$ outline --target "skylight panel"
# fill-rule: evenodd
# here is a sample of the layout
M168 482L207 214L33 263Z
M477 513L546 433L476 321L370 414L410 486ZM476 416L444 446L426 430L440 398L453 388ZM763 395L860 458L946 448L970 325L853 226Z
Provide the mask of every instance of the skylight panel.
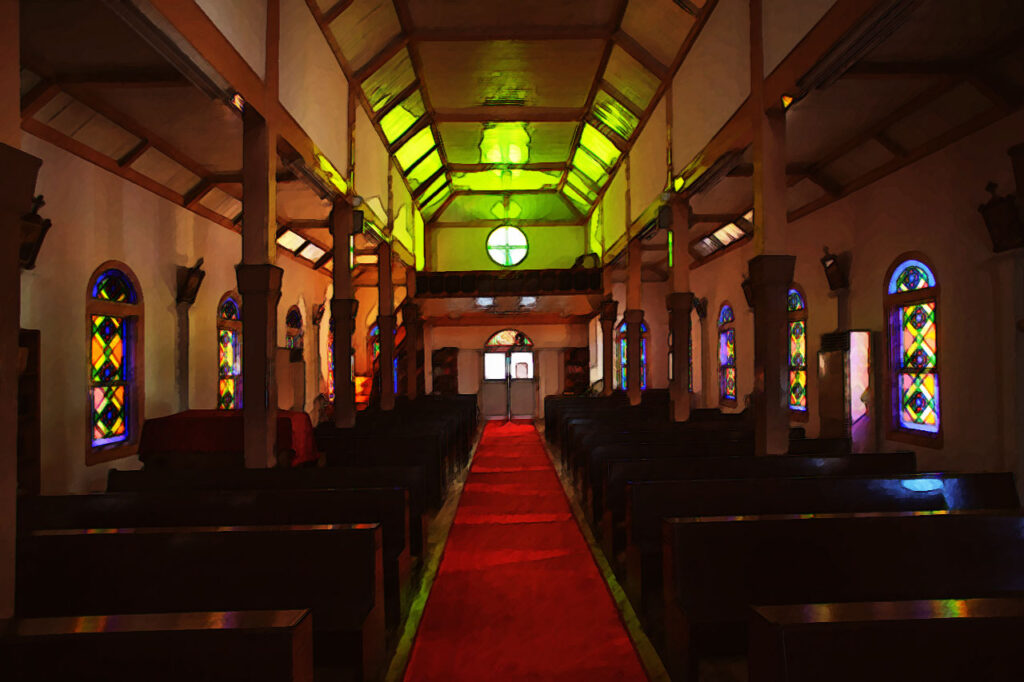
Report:
M532 191L555 187L560 179L560 173L555 171L541 171L510 169L499 169L495 170L458 173L453 176L453 183L457 189L475 191L492 191L496 192L515 191Z
M404 100L401 104L397 105L381 118L380 124L388 143L392 144L414 125L426 113L421 93L417 91Z
M562 192L576 207L582 213L587 213L590 209L590 203L585 199L581 193L576 190L570 185L563 186Z
M362 84L363 91L371 107L372 111L377 112L384 108L395 96L413 83L415 75L408 50L403 49L380 68L372 73Z
M587 122L584 127L581 137L580 144L604 164L606 168L611 168L616 162L621 154L617 147L604 135Z
M600 89L596 95L593 107L593 113L597 119L626 140L630 139L639 123L639 118L631 111L606 91Z
M436 149L418 163L412 171L408 173L407 177L412 188L414 189L424 182L431 178L442 166L441 157Z
M404 145L396 151L395 156L396 160L404 171L409 168L412 164L429 152L435 145L433 134L428 125L415 135Z
M732 243L744 237L747 233L733 223L730 223L716 230L713 235L723 246L727 246Z
M702 259L714 253L719 247L709 236L699 241L692 247L697 256Z
M428 203L423 206L422 213L425 221L431 220L436 212L452 193L450 184L447 184L434 194L432 198L428 198Z
M584 149L580 147L573 156L572 166L581 173L592 181L596 185L601 186L607 181L608 177L606 170L602 167L600 163Z
M308 243L304 249L297 254L298 255L311 261L315 262L321 258L327 252L314 244Z
M290 231L286 231L277 238L277 243L284 248L293 252L306 242L305 238L294 232Z
M423 199L428 199L444 186L447 181L447 177L443 174L437 177L422 193Z
M571 171L567 177L567 185L571 187L590 202L596 201L597 193L581 174L576 171Z

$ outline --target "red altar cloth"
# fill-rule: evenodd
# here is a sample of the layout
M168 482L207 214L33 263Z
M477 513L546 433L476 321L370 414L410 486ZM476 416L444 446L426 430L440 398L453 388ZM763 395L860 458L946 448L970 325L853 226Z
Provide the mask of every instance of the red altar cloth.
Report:
M146 420L143 426L138 453L143 462L150 455L181 453L243 453L243 428L242 410L208 410L190 410L165 417ZM306 412L278 410L276 451L292 450L291 466L295 467L310 462L316 461L319 455L315 445L311 420Z

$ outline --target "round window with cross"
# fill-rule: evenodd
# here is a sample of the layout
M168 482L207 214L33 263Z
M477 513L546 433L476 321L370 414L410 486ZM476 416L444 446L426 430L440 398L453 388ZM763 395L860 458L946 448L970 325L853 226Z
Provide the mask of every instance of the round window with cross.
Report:
M519 229L512 226L501 226L491 232L487 239L487 251L490 258L499 265L508 267L517 265L525 259L528 251L528 245L526 235Z

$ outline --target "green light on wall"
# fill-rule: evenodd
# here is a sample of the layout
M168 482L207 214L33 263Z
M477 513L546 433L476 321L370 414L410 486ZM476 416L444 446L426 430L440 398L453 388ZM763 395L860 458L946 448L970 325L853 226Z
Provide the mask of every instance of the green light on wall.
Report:
M495 122L485 124L480 145L481 161L485 163L500 164L520 164L527 163L529 159L531 138L524 122Z
M669 230L667 234L668 242L668 262L669 268L674 268L673 239L673 231Z
M417 271L421 271L425 269L424 234L424 221L420 211L414 208L413 213L413 231L414 249L415 267Z

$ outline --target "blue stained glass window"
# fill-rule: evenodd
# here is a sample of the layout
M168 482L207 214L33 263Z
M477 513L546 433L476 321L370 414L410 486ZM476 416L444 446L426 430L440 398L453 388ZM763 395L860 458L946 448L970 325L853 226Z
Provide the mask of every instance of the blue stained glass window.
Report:
M723 325L734 321L734 316L733 311L730 305L724 304L721 309L718 321L718 325Z
M891 277L888 286L888 293L893 294L930 288L936 286L937 281L930 268L919 260L910 259L903 262L896 268Z

